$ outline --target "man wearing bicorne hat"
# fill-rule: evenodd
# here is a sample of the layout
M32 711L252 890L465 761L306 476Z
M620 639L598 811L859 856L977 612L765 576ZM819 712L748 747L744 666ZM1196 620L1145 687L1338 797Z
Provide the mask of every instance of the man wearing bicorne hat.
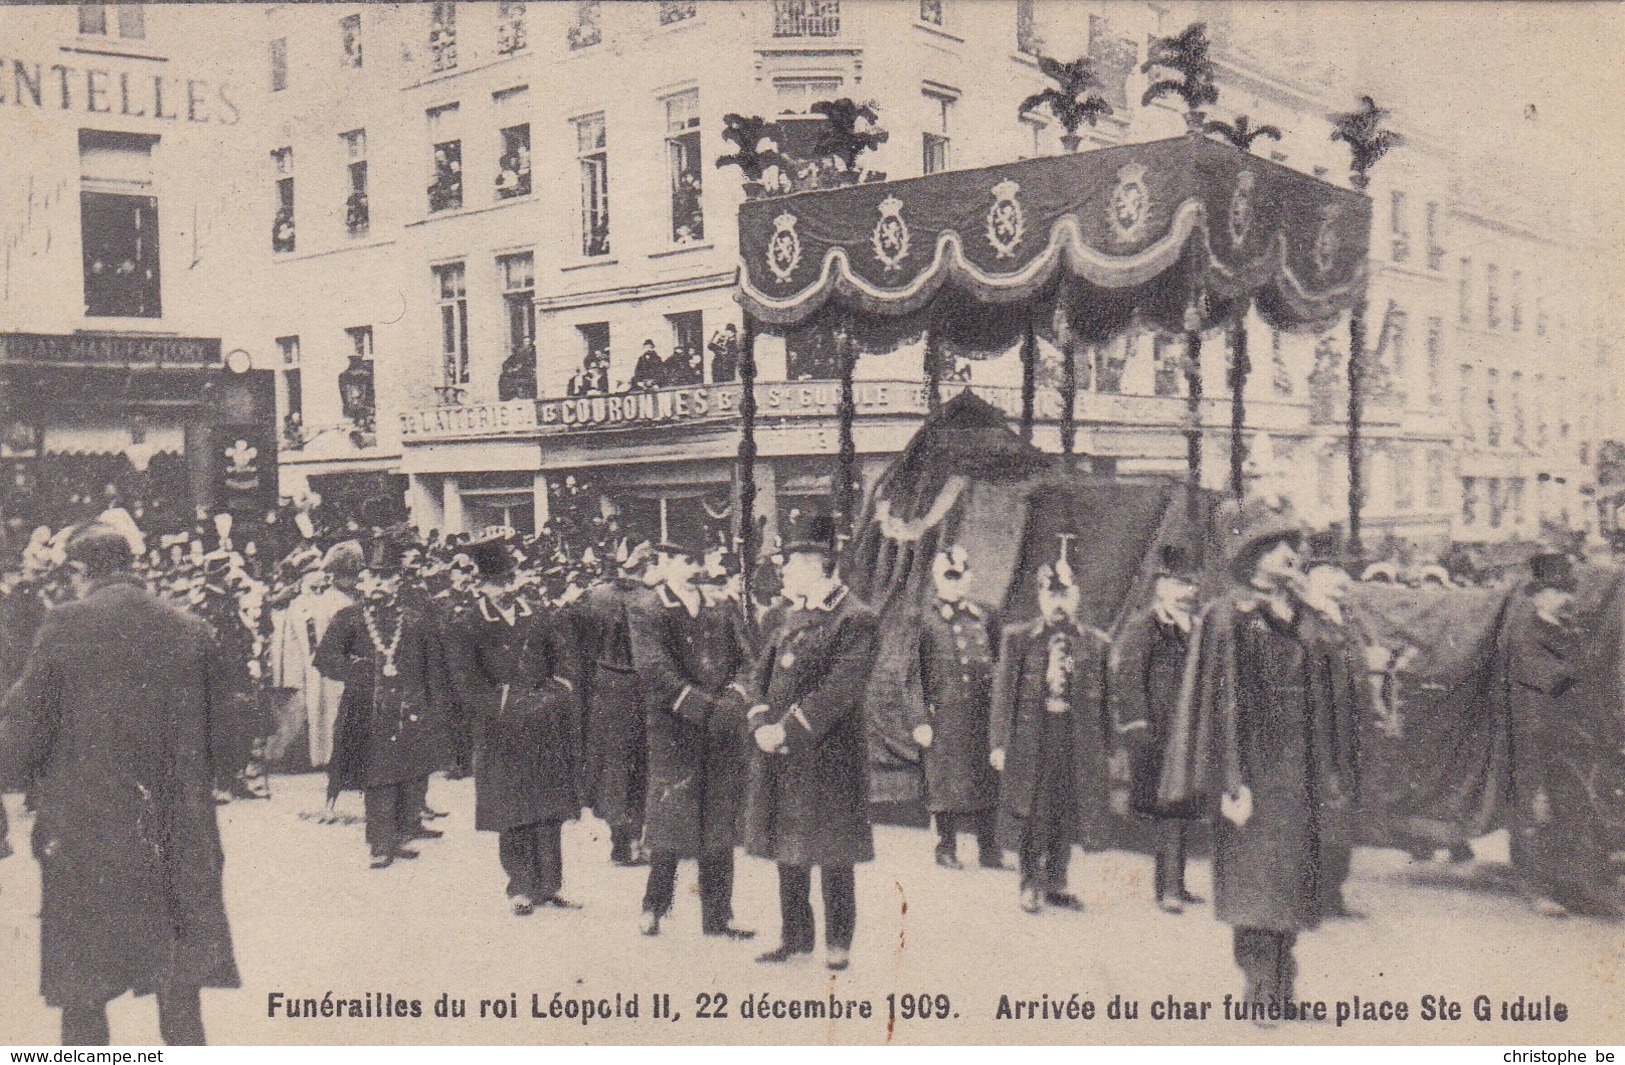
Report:
M1521 890L1537 913L1558 918L1570 912L1609 917L1620 916L1620 906L1611 898L1613 878L1605 839L1599 828L1605 817L1589 786L1599 760L1617 757L1621 748L1620 721L1608 708L1583 705L1585 701L1565 697L1584 669L1584 644L1571 619L1578 580L1569 556L1548 551L1530 559L1531 579L1509 605L1499 640L1496 691L1505 721L1509 756L1504 792L1510 813L1512 867Z
M537 607L514 593L515 559L504 534L488 532L471 543L467 550L479 574L476 596L456 607L446 626L452 679L474 725L475 829L499 833L499 857L508 877L507 892L513 914L527 917L538 906L580 908L559 893L563 882L562 823L579 815L581 805L576 786L576 690L574 660L563 629L550 607Z
M418 852L409 845L414 838L433 838L443 834L422 824L429 775L446 767L449 757L442 715L452 696L444 643L439 630L423 612L400 597L402 557L413 542L405 530L391 528L375 538L360 585L361 600L336 614L316 652L315 665L322 674L345 684L335 734L335 750L329 780L341 790L363 790L366 814L366 835L373 869L387 868L397 859L417 858Z
M1185 877L1187 844L1193 810L1164 810L1157 804L1157 789L1162 770L1169 720L1177 706L1184 675L1197 598L1198 570L1182 546L1169 544L1159 547L1150 603L1130 615L1115 638L1110 656L1108 702L1112 727L1129 763L1129 807L1137 814L1154 818L1158 828L1153 881L1155 902L1164 912L1180 914L1186 906L1204 901L1187 889Z
M580 641L578 649L584 679L587 727L583 798L611 828L611 862L625 866L647 864L642 848L648 757L644 710L632 651L631 617L651 606L654 598L642 575L653 568L655 550L647 540L633 545L624 540L616 547L612 573L589 585L576 605Z
M737 627L725 606L707 606L694 580L700 576L708 543L702 519L693 511L672 507L657 553L654 594L643 608L628 610L631 652L644 709L648 757L645 826L649 871L639 927L645 935L657 935L673 901L678 862L685 858L698 859L703 933L745 940L755 933L733 926L732 900L737 819L743 781L744 753L737 735L745 698L740 676L749 666Z
M926 806L936 820L938 838L935 854L937 864L954 870L961 867L957 854L957 833L970 830L977 838L979 864L984 868L1002 868L1002 854L995 833L998 779L988 760L989 703L999 639L997 619L990 609L966 597L970 562L964 546L955 545L936 553L932 569L935 596L923 610L917 666L923 713L913 724L913 737L920 747L926 786Z
M836 573L837 549L832 518L815 513L806 517L782 548L785 607L755 664L750 686L757 703L746 714L753 742L745 818L746 848L751 855L777 862L782 926L780 945L757 960L777 964L813 951L814 917L810 899L812 867L819 867L825 919L826 966L834 971L848 968L856 920L855 865L875 857L868 809L866 725L862 707L878 645L879 616L853 594Z
M1349 736L1337 734L1354 716L1338 707L1340 642L1326 633L1317 614L1305 604L1301 562L1302 529L1289 505L1279 497L1257 497L1241 505L1226 500L1216 515L1223 563L1234 586L1208 603L1193 629L1193 678L1172 717L1157 801L1165 806L1219 806L1214 829L1215 916L1233 927L1233 957L1244 975L1243 1013L1261 1025L1271 1022L1269 1006L1294 1001L1297 967L1293 951L1299 934L1320 925L1324 811L1340 809L1350 798Z

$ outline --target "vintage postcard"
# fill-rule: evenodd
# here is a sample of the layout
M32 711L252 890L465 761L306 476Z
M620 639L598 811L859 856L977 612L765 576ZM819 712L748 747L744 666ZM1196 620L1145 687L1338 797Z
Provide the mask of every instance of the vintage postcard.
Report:
M980 0L574 0L570 2L9 4L0 13L0 1045L1249 1044L1612 1045L1625 1030L1625 440L1620 73L1625 24L1617 4Z

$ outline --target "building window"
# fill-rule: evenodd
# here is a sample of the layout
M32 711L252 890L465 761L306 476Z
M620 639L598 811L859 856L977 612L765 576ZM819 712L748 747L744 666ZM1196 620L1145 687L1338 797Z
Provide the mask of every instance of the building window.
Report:
M143 6L139 3L116 4L119 37L123 39L145 39Z
M1439 241L1438 222L1439 205L1435 202L1428 202L1425 211L1425 235L1427 243L1428 267L1434 271L1441 268L1445 252Z
M1485 404L1487 412L1486 435L1486 442L1489 447L1496 448L1501 447L1501 426L1498 402L1499 370L1492 368L1486 371Z
M703 354L703 317L702 312L695 311L675 314L665 316L671 330L672 354L665 373L665 384L670 386L701 384L704 377Z
M607 255L610 250L610 225L605 117L601 112L574 120L577 144L581 191L581 245L583 256Z
M1393 490L1394 508L1399 511L1411 511L1415 506L1414 483L1415 477L1411 451L1408 447L1399 447L1392 452Z
M608 322L583 323L576 327L582 343L582 362L580 367L572 376L569 386L569 395L583 395L602 394L611 390L610 374L610 331Z
M376 427L376 398L373 353L373 331L371 326L345 328L345 332L352 348L348 366L339 376L340 401L342 416L363 433L372 433Z
M428 44L432 70L437 72L455 69L458 65L457 48L456 3L439 0L431 5Z
M151 150L156 137L133 134L84 130L79 132L81 179L80 201L85 314L89 316L158 318L161 314L158 201L154 195Z
M702 193L703 177L697 91L688 91L666 99L666 139L670 185L671 239L675 244L686 244L703 240L705 235Z
M276 92L286 90L288 83L288 47L286 38L278 38L272 40L269 45L270 57L270 77L271 91Z
M1138 49L1134 40L1126 36L1114 26L1111 18L1092 14L1089 18L1089 56L1100 82L1101 93L1112 107L1115 115L1127 115L1130 106L1128 95L1128 80L1138 64Z
M273 252L281 253L294 251L296 247L295 204L295 189L293 171L293 148L283 147L270 152L274 177L276 201L273 220L272 241Z
M944 0L919 0L919 21L940 27L944 25Z
M1461 523L1465 526L1471 526L1476 524L1480 505L1479 492L1479 479L1474 477L1461 477Z
M531 155L531 134L529 122L516 120L526 113L529 102L528 88L521 87L493 94L494 111L499 129L499 157L497 162L496 197L500 200L529 195L532 190Z
M1391 194L1390 211L1392 243L1392 259L1396 262L1403 262L1408 260L1410 252L1410 240L1408 222L1406 215L1406 194L1400 190L1393 190Z
M508 352L500 371L498 386L498 400L533 399L537 396L536 379L534 261L533 252L525 252L501 256L497 259L508 326Z
M298 336L285 336L274 339L280 358L279 378L281 383L284 445L292 449L303 447L304 437L300 341Z
M1492 329L1498 328L1501 324L1500 313L1499 268L1497 264L1491 263L1486 266L1486 327Z
M363 49L361 35L361 14L351 14L340 19L339 24L341 39L341 67L359 69L363 67Z
M1474 371L1471 365L1464 364L1459 367L1458 412L1459 431L1464 439L1470 441L1476 440L1476 419L1474 415L1473 395L1474 387Z
M435 267L433 271L438 289L442 331L443 386L441 390L443 403L459 402L469 378L468 314L464 263L458 262Z
M840 0L774 0L774 37L834 37L840 34Z
M1019 53L1036 56L1041 51L1043 42L1037 31L1037 22L1035 8L1035 0L1017 0L1016 9L1016 47Z
M1391 311L1388 362L1397 380L1403 384L1408 368L1407 354L1408 336L1408 312L1397 308Z
M819 101L837 99L840 95L844 81L840 76L778 77L773 82L776 102L779 113L807 114L812 104Z
M1337 454L1330 452L1323 452L1316 457L1317 502L1321 508L1328 508L1337 504L1336 491L1338 482L1345 479L1338 476Z
M104 36L108 33L107 4L97 3L95 4L80 4L77 8L79 34Z
M1546 391L1546 379L1544 374L1536 374L1534 378L1534 387L1533 396L1535 408L1535 445L1537 450L1544 451L1549 441L1549 406Z
M497 6L498 33L497 37L498 53L505 55L512 54L526 48L528 41L526 18L526 4L522 2L511 2L504 0Z
M1155 338L1153 346L1153 394L1157 396L1177 396L1182 394L1184 350L1184 340L1160 335Z
M1508 496L1507 505L1511 515L1512 523L1519 526L1523 525L1525 521L1525 480L1522 476L1508 479L1507 486L1507 492Z
M693 0L660 0L658 14L659 24L663 26L672 24L694 18L697 12L697 3Z
M1443 404L1443 335L1443 319L1439 317L1430 317L1428 326L1427 349L1427 381L1429 406L1437 408Z
M1543 338L1547 333L1548 320L1543 295L1537 294L1535 298L1536 317L1535 326L1536 335Z
M1431 511L1438 511L1445 508L1446 456L1440 451L1428 451L1426 463L1426 506Z
M1471 325L1471 317L1472 259L1463 256L1460 260L1460 272L1458 280L1458 322L1462 325Z
M347 164L348 190L345 207L346 229L351 236L363 235L368 231L370 224L370 211L368 187L367 143L365 130L358 129L341 134Z
M81 35L106 36L109 32L108 8L113 8L116 14L116 25L118 36L123 39L144 39L144 10L141 4L77 4L78 31Z
M429 110L428 115L432 148L432 182L428 187L428 205L430 213L461 208L463 204L463 191L460 136L457 136L458 104L449 105Z
M1486 490L1488 513L1488 524L1493 530L1501 527L1504 519L1507 500L1502 478L1486 478Z
M1526 443L1526 423L1523 390L1523 374L1515 370L1510 376L1510 398L1512 417L1512 441L1515 446L1523 447Z
M577 50L599 44L602 40L601 17L601 6L599 0L575 0L574 20L567 30L567 40L570 50Z
M1513 331L1521 331L1523 320L1523 276L1521 271L1515 269L1511 272L1510 313L1510 324Z
M950 164L950 121L954 98L949 95L927 91L923 95L927 106L932 116L932 123L936 128L925 131L923 135L923 174L938 173L947 170Z

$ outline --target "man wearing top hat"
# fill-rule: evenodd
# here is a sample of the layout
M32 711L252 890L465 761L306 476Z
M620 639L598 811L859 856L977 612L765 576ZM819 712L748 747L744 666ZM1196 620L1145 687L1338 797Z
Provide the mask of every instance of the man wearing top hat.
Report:
M815 928L810 898L812 866L819 867L825 919L826 966L835 971L848 967L856 920L854 865L874 859L868 804L866 721L862 708L878 643L879 616L853 594L837 575L834 523L827 514L808 514L783 547L782 577L785 608L756 663L750 687L757 701L746 717L756 748L752 750L745 818L746 847L751 855L777 862L782 925L780 945L758 960L776 964L813 950Z
M1067 873L1074 842L1098 843L1108 826L1106 738L1104 734L1104 683L1108 649L1103 635L1083 623L1079 590L1065 555L1037 571L1039 615L1031 621L1006 628L992 698L989 763L1003 774L1001 806L1012 825L1019 826L1020 906L1027 914L1040 914L1045 906L1080 912L1084 904L1067 889Z
M418 852L409 845L414 838L433 838L443 834L422 824L429 775L446 767L449 758L442 714L452 698L444 642L437 626L420 609L400 597L402 555L413 542L405 529L395 528L379 534L372 546L359 602L344 608L333 619L314 656L317 670L344 683L330 773L330 787L364 791L367 839L373 869L387 868L397 859L416 858Z
M1187 842L1193 810L1165 810L1156 802L1169 722L1178 701L1184 676L1197 594L1197 571L1185 550L1176 544L1159 547L1150 603L1130 615L1116 636L1109 658L1108 700L1110 721L1118 743L1125 745L1129 766L1129 804L1134 812L1157 819L1158 826L1153 885L1156 904L1167 913L1180 914L1186 906L1204 901L1187 889L1185 877Z
M647 864L642 848L648 756L644 711L632 650L631 616L650 607L654 597L642 578L646 570L657 573L653 546L646 541L633 545L623 541L616 550L613 573L590 585L576 605L587 720L583 799L611 829L611 862L625 866Z
M476 594L456 607L446 626L451 675L474 727L475 829L499 833L499 858L508 877L507 892L514 915L529 916L538 905L570 909L579 907L559 894L563 880L561 824L578 816L581 806L576 787L576 691L574 659L557 618L514 593L515 560L504 532L486 532L466 549L479 574Z
M936 554L932 569L935 597L923 611L917 667L923 713L913 724L914 739L921 747L921 763L925 774L927 808L935 818L937 831L936 863L946 868L961 869L957 854L957 835L962 829L975 832L979 863L984 868L1002 868L1002 854L995 833L998 779L988 759L989 701L999 637L996 618L990 610L965 596L970 564L964 546L955 545Z
M657 935L673 901L677 864L683 858L698 858L703 933L738 939L750 938L755 933L732 926L732 900L737 819L745 758L737 730L745 702L739 677L749 664L736 627L725 606L707 606L694 580L700 575L707 544L703 522L692 512L672 507L657 555L653 597L642 609L629 610L631 650L644 710L648 749L645 835L650 867L639 926L644 935Z
M1599 828L1604 818L1588 785L1600 758L1616 757L1621 746L1619 724L1613 710L1582 705L1587 701L1565 698L1583 667L1583 645L1569 618L1578 584L1570 558L1552 551L1530 559L1531 580L1509 606L1499 639L1496 687L1505 716L1508 750L1505 796L1510 809L1511 859L1517 882L1537 914L1558 918L1570 912L1612 917L1620 916L1619 906L1608 896L1613 885L1607 845Z
M1176 807L1216 804L1214 869L1216 917L1233 926L1233 956L1244 977L1244 1014L1260 1024L1270 1023L1269 1006L1294 1000L1297 966L1293 955L1298 934L1320 925L1324 810L1340 808L1349 798L1348 738L1337 730L1353 716L1338 710L1334 670L1336 646L1303 598L1300 527L1289 505L1279 497L1257 497L1240 506L1229 500L1217 512L1224 566L1234 585L1207 605L1193 630L1192 679L1171 720L1158 802Z

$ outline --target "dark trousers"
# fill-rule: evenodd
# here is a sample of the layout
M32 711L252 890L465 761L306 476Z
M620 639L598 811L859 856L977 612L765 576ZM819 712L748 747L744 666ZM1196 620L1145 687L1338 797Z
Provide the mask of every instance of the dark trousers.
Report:
M421 818L428 787L428 777L364 789L364 804L366 820L366 838L371 853L376 856L391 854L408 843L421 826Z
M1156 900L1178 899L1186 893L1185 876L1189 823L1183 820L1172 819L1161 822L1157 827L1158 837L1154 871L1154 885Z
M734 876L734 855L731 848L702 854L698 860L703 931L716 933L725 930L732 922L731 900ZM670 852L655 851L649 857L649 870L642 910L663 917L669 912L673 902L679 858Z
M205 1045L205 1040L201 1014L200 991L198 987L176 987L157 993L159 1019L161 1036L166 1045ZM105 1004L63 1008L61 1020L61 1041L64 1046L105 1046L110 1044L110 1030Z
M782 926L781 942L792 950L803 953L812 951L815 940L814 916L811 904L811 867L780 863L778 867ZM827 948L848 950L854 937L856 917L855 878L852 865L832 866L819 866L825 917L825 940Z
M1297 970L1294 954L1297 933L1237 926L1233 931L1233 955L1245 978L1245 999L1250 1002L1288 1001L1295 996L1295 981Z
M977 840L979 857L985 860L1000 855L995 833L996 815L992 809L984 811L968 812L940 812L934 815L938 836L937 852L957 856L957 835L961 832L973 832Z
M563 865L561 834L562 823L555 819L504 830L499 835L499 856L503 870L508 875L507 896L523 895L534 901L542 901L556 896L562 887Z
M631 826L611 826L611 860L615 862L627 862L633 860L634 846L638 838L638 834Z
M1019 847L1021 886L1049 892L1065 892L1074 831L1078 813L1076 774L1073 758L1073 727L1070 713L1044 713L1040 730L1037 774L1029 816L1023 821Z

